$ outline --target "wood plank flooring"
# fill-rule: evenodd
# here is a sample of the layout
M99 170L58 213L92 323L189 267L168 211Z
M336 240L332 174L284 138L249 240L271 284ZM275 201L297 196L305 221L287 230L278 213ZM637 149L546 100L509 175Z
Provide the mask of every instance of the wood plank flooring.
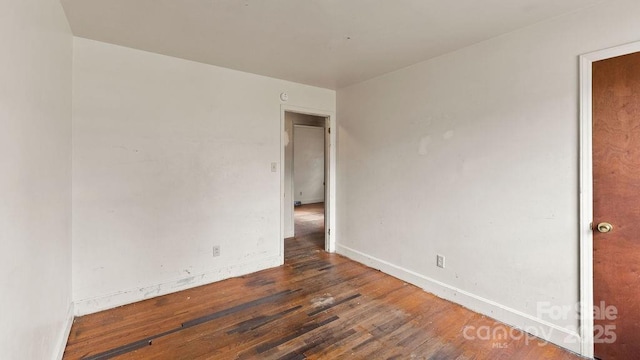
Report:
M65 359L282 359L292 360L317 359L581 359L578 356L459 306L431 295L416 287L338 255L324 253L322 203L296 207L296 237L285 240L285 265L280 267L191 289L102 312L77 318L74 322L64 356ZM498 335L506 333L512 335L479 340L477 330L486 327Z

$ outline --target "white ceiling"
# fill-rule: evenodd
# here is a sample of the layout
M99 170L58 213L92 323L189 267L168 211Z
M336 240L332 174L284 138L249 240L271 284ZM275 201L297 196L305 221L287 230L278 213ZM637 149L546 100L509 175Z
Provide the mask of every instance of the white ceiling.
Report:
M556 16L598 3L603 0L61 0L75 35L110 43L311 85L335 89L359 82Z

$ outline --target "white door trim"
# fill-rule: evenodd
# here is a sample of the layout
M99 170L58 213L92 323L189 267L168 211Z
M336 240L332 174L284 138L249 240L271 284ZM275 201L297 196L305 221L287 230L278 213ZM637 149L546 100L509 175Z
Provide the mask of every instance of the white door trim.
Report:
M326 145L329 151L329 155L327 159L328 164L327 168L328 174L325 174L327 181L327 196L325 200L325 204L328 209L328 215L325 219L325 250L328 252L335 252L336 244L336 172L337 167L336 164L336 116L334 111L312 109L286 104L281 104L281 123L280 146L280 189L280 199L281 203L280 210L280 253L284 261L284 218L285 204L284 200L285 192L285 171L284 167L285 161L285 145L284 141L285 125L285 112L291 112L324 117L331 131L329 135L329 141Z
M632 53L640 51L640 42L627 44L586 54L580 56L580 228L579 232L580 240L580 302L582 306L580 313L581 320L580 335L582 340L581 349L581 355L592 358L594 354L593 333L594 329L593 312L593 235L590 224L593 220L593 169L592 144L592 63L597 61Z

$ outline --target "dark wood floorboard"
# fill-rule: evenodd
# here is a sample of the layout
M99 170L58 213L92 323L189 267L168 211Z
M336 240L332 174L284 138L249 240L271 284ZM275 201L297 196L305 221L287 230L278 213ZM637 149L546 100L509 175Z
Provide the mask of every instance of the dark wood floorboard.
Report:
M324 252L324 228L323 203L297 207L295 213L296 237L285 240L285 265L280 267L167 295L77 318L74 322L64 356L65 359L273 359L529 359L581 359L576 355L531 337L517 339L469 340L462 335L465 326L512 329L491 319L429 294L416 287L338 255Z

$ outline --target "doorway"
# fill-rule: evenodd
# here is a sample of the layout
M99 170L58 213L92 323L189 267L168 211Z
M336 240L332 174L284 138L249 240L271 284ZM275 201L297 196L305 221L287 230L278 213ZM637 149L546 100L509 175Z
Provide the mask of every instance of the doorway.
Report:
M581 57L581 236L581 300L583 307L581 318L582 355L589 357L594 356L603 360L632 358L640 352L640 260L640 156L640 42L585 55Z
M332 135L331 129L336 117L332 112L316 111L282 104L282 151L281 155L282 165L282 203L281 217L282 241L281 253L284 261L285 247L285 239L291 239L303 235L309 240L309 231L313 231L313 244L319 250L333 252L335 248L335 236L332 232L332 226L335 222L335 130Z

